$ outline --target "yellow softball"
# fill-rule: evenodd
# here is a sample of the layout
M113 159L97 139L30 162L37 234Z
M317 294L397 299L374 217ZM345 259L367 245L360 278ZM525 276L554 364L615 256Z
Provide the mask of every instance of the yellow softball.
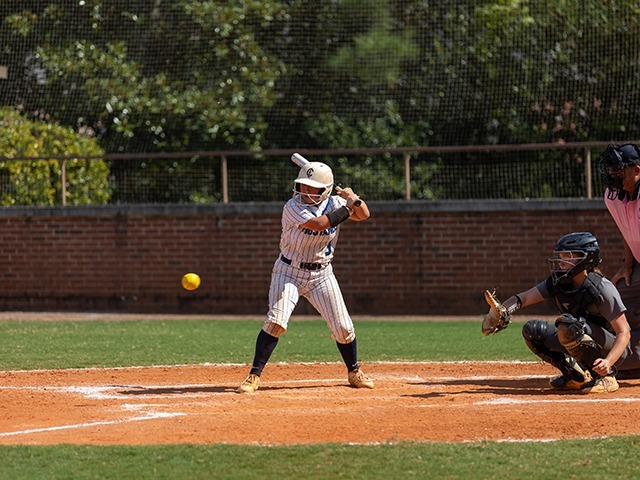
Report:
M187 273L181 278L181 283L183 288L190 291L195 290L201 285L201 280L198 274L194 273Z

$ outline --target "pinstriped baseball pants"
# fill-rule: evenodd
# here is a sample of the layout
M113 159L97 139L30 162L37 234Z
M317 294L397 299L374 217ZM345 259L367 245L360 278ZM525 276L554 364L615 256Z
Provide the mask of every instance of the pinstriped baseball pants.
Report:
M276 330L270 325L275 324L286 330L291 316L301 296L306 298L325 320L332 333L331 337L336 341L344 344L352 342L355 338L354 326L345 304L340 288L331 264L320 270L310 271L287 264L278 259L275 263L273 268L269 293L269 310L263 328L265 332L271 334Z

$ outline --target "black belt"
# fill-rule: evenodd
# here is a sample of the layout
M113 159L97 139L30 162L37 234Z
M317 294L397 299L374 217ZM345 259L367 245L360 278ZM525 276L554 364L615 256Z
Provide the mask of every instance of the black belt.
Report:
M327 265L325 264L300 262L299 267L299 268L308 270L313 271L322 269ZM292 260L282 255L280 257L281 261L282 261L288 265L292 265Z

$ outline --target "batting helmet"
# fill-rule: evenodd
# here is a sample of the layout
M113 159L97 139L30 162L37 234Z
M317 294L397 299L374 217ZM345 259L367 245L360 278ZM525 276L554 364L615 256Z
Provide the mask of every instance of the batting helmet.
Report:
M625 194L622 192L623 184L623 178L622 169L632 166L640 166L640 149L636 144L628 144L619 145L609 145L600 156L598 162L599 171L603 182L608 189L608 198L613 200Z
M585 269L589 272L593 271L602 261L599 255L600 251L597 239L594 235L589 232L575 232L563 236L558 240L555 246L552 258L549 259L552 278L554 284L558 284L562 279L570 279Z
M294 192L299 194L299 185L304 184L316 188L323 188L318 195L307 195L314 199L314 204L318 204L325 200L330 194L333 188L334 178L331 168L326 164L319 162L309 162L307 165L303 166L294 182Z

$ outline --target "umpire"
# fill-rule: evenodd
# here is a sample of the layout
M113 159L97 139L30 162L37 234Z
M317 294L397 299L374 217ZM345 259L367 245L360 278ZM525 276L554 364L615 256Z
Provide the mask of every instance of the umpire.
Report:
M640 209L640 149L637 144L609 145L599 157L598 166L601 178L605 186L604 201L623 238L624 250L624 261L610 280L618 289L624 303L628 309L627 318L631 328L631 345L632 353L619 367L619 378L640 378L640 217L638 213Z

